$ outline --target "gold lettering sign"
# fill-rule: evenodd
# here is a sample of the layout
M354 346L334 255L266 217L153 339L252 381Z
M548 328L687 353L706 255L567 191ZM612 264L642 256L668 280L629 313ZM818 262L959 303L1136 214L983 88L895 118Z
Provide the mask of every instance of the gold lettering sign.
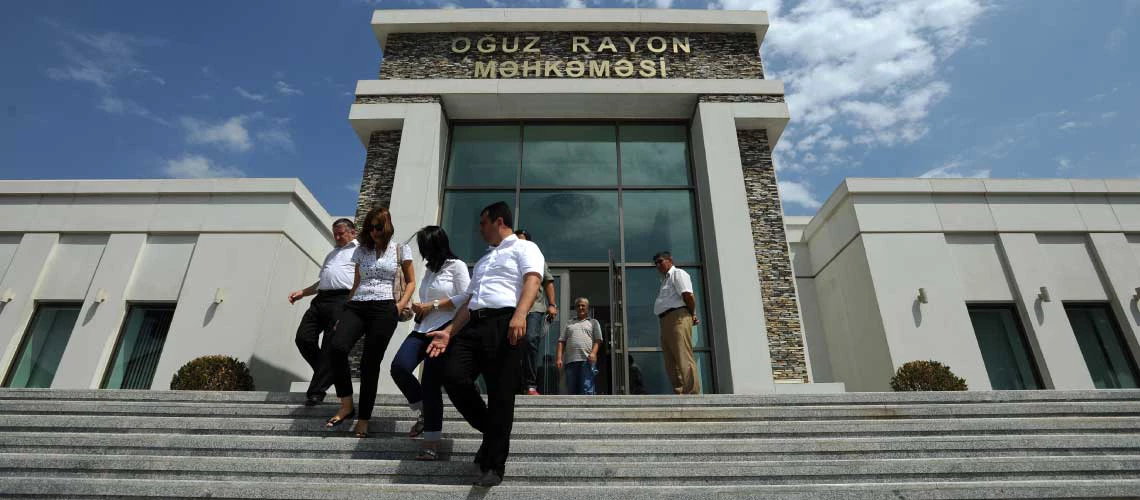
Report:
M473 77L493 79L502 78L532 77L609 78L613 77L626 78L637 76L644 78L667 78L667 67L665 53L670 51L675 54L691 54L690 37L672 37L652 36L647 38L622 36L617 43L614 37L606 36L595 39L585 36L573 36L570 40L570 52L574 54L589 54L602 53L615 54L628 53L627 57L619 58L613 61L592 59L590 55L583 59L533 61L521 60L506 60L474 61ZM455 54L467 54L476 53L482 55L502 54L541 53L539 36L485 35L473 40L462 35L451 39L451 52ZM651 53L651 57L638 57L642 49Z

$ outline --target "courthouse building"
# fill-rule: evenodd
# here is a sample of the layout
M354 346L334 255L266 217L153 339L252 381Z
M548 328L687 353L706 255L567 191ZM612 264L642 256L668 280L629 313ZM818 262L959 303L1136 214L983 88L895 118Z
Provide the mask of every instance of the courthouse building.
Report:
M1120 180L1016 180L847 179L814 217L783 217L771 154L789 120L782 81L766 79L759 50L769 23L765 12L610 9L376 10L371 23L384 56L377 79L359 81L348 118L363 147L364 166L357 218L375 204L391 206L399 240L430 223L446 227L458 255L472 265L486 249L475 230L481 207L505 200L544 252L555 277L561 313L551 330L566 323L574 297L589 297L592 314L606 327L598 388L612 394L667 392L653 301L658 278L650 260L662 249L693 276L701 325L694 329L694 348L706 392L752 394L889 390L889 377L903 362L931 358L946 363L975 390L1136 387L1140 307L1140 182ZM292 342L304 306L288 306L287 292L313 282L331 242L328 226L332 218L296 180L247 179L199 181L6 181L0 183L0 360L6 387L165 389L178 366L202 354L229 354L249 362L259 390L289 390L311 375ZM545 337L540 391L558 392L553 331ZM409 325L402 324L386 357L390 359Z

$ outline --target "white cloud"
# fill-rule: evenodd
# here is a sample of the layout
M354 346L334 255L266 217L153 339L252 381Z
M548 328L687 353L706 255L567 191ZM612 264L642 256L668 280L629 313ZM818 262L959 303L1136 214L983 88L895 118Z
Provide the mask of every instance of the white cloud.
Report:
M989 178L991 173L991 169L983 169L975 170L971 172L962 170L962 166L960 162L951 162L942 166L931 169L920 175L919 178Z
M281 94L286 96L303 95L303 91L302 91L291 86L287 83L278 79L275 86L276 90Z
M166 176L174 178L214 178L245 177L245 173L240 169L216 164L204 156L186 154L179 158L167 160L162 170Z
M65 34L60 44L65 64L47 69L47 73L50 78L63 81L73 81L89 83L107 92L111 91L116 80L131 79L149 80L160 85L165 85L165 80L142 64L136 55L141 48L165 45L163 40L114 32L90 33L75 30L54 21L47 22Z
M1109 119L1113 118L1118 115L1118 111L1110 111L1112 112L1107 112L1103 113L1100 115L1102 119Z
M1068 171L1072 169L1073 167L1071 160L1065 157L1057 157L1058 166L1056 171L1058 175L1063 175L1063 173Z
M564 0L563 6L566 8L586 8L585 0Z
M245 98L253 101L262 103L268 101L268 99L265 95L256 93L250 92L239 86L235 86L234 89L236 93Z
M1060 125L1058 130L1068 130L1076 128L1082 128L1089 127L1091 124L1087 122L1067 121Z
M781 200L785 205L789 203L799 205L806 208L813 209L820 207L822 204L810 191L809 186L805 183L790 181L778 181L778 189Z
M192 96L192 98L197 100L208 101L212 100L212 96L208 94L200 94Z
M183 117L180 123L187 132L186 142L193 144L205 144L216 145L235 151L247 151L253 147L249 132L244 124L249 117L240 115L228 119L222 122L212 124L195 118Z
M148 109L134 101L127 99L118 98L111 95L106 95L101 98L96 107L101 110L112 114L140 116L166 126L171 126L170 122L156 115Z
M295 144L287 127L289 119L273 119L271 125L256 134L257 139L266 145L285 150L290 152L295 150Z
M662 9L667 9L672 7L673 0L654 0L656 7Z

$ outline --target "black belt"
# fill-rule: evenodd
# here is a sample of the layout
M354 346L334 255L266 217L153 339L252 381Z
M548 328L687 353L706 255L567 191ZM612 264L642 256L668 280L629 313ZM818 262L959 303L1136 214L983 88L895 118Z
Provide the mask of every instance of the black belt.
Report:
M512 314L516 308L512 307L505 307L503 308L484 308L470 311L471 317L475 319L483 319L500 316L507 314Z
M346 295L351 291L348 289L330 289L328 290L318 290L317 295L321 297L328 297Z
M680 307L676 307L668 309L665 311L659 314L658 315L659 318L664 318L664 317L672 312L682 309L687 309L686 307L682 306Z

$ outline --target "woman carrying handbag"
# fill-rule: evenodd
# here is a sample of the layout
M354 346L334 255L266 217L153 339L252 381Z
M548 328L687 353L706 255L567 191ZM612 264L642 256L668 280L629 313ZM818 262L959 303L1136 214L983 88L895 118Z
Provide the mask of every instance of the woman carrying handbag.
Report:
M397 245L392 239L394 230L388 208L373 208L366 216L358 247L351 258L356 265L354 285L350 292L348 301L332 335L329 364L333 369L334 382L341 405L337 413L327 421L326 427L332 428L357 415L355 435L360 438L367 437L369 421L374 407L382 358L398 322L412 318L412 312L408 305L415 289L411 252L407 245ZM360 367L360 410L354 409L352 396L353 390L348 355L352 348L363 335L364 343Z

